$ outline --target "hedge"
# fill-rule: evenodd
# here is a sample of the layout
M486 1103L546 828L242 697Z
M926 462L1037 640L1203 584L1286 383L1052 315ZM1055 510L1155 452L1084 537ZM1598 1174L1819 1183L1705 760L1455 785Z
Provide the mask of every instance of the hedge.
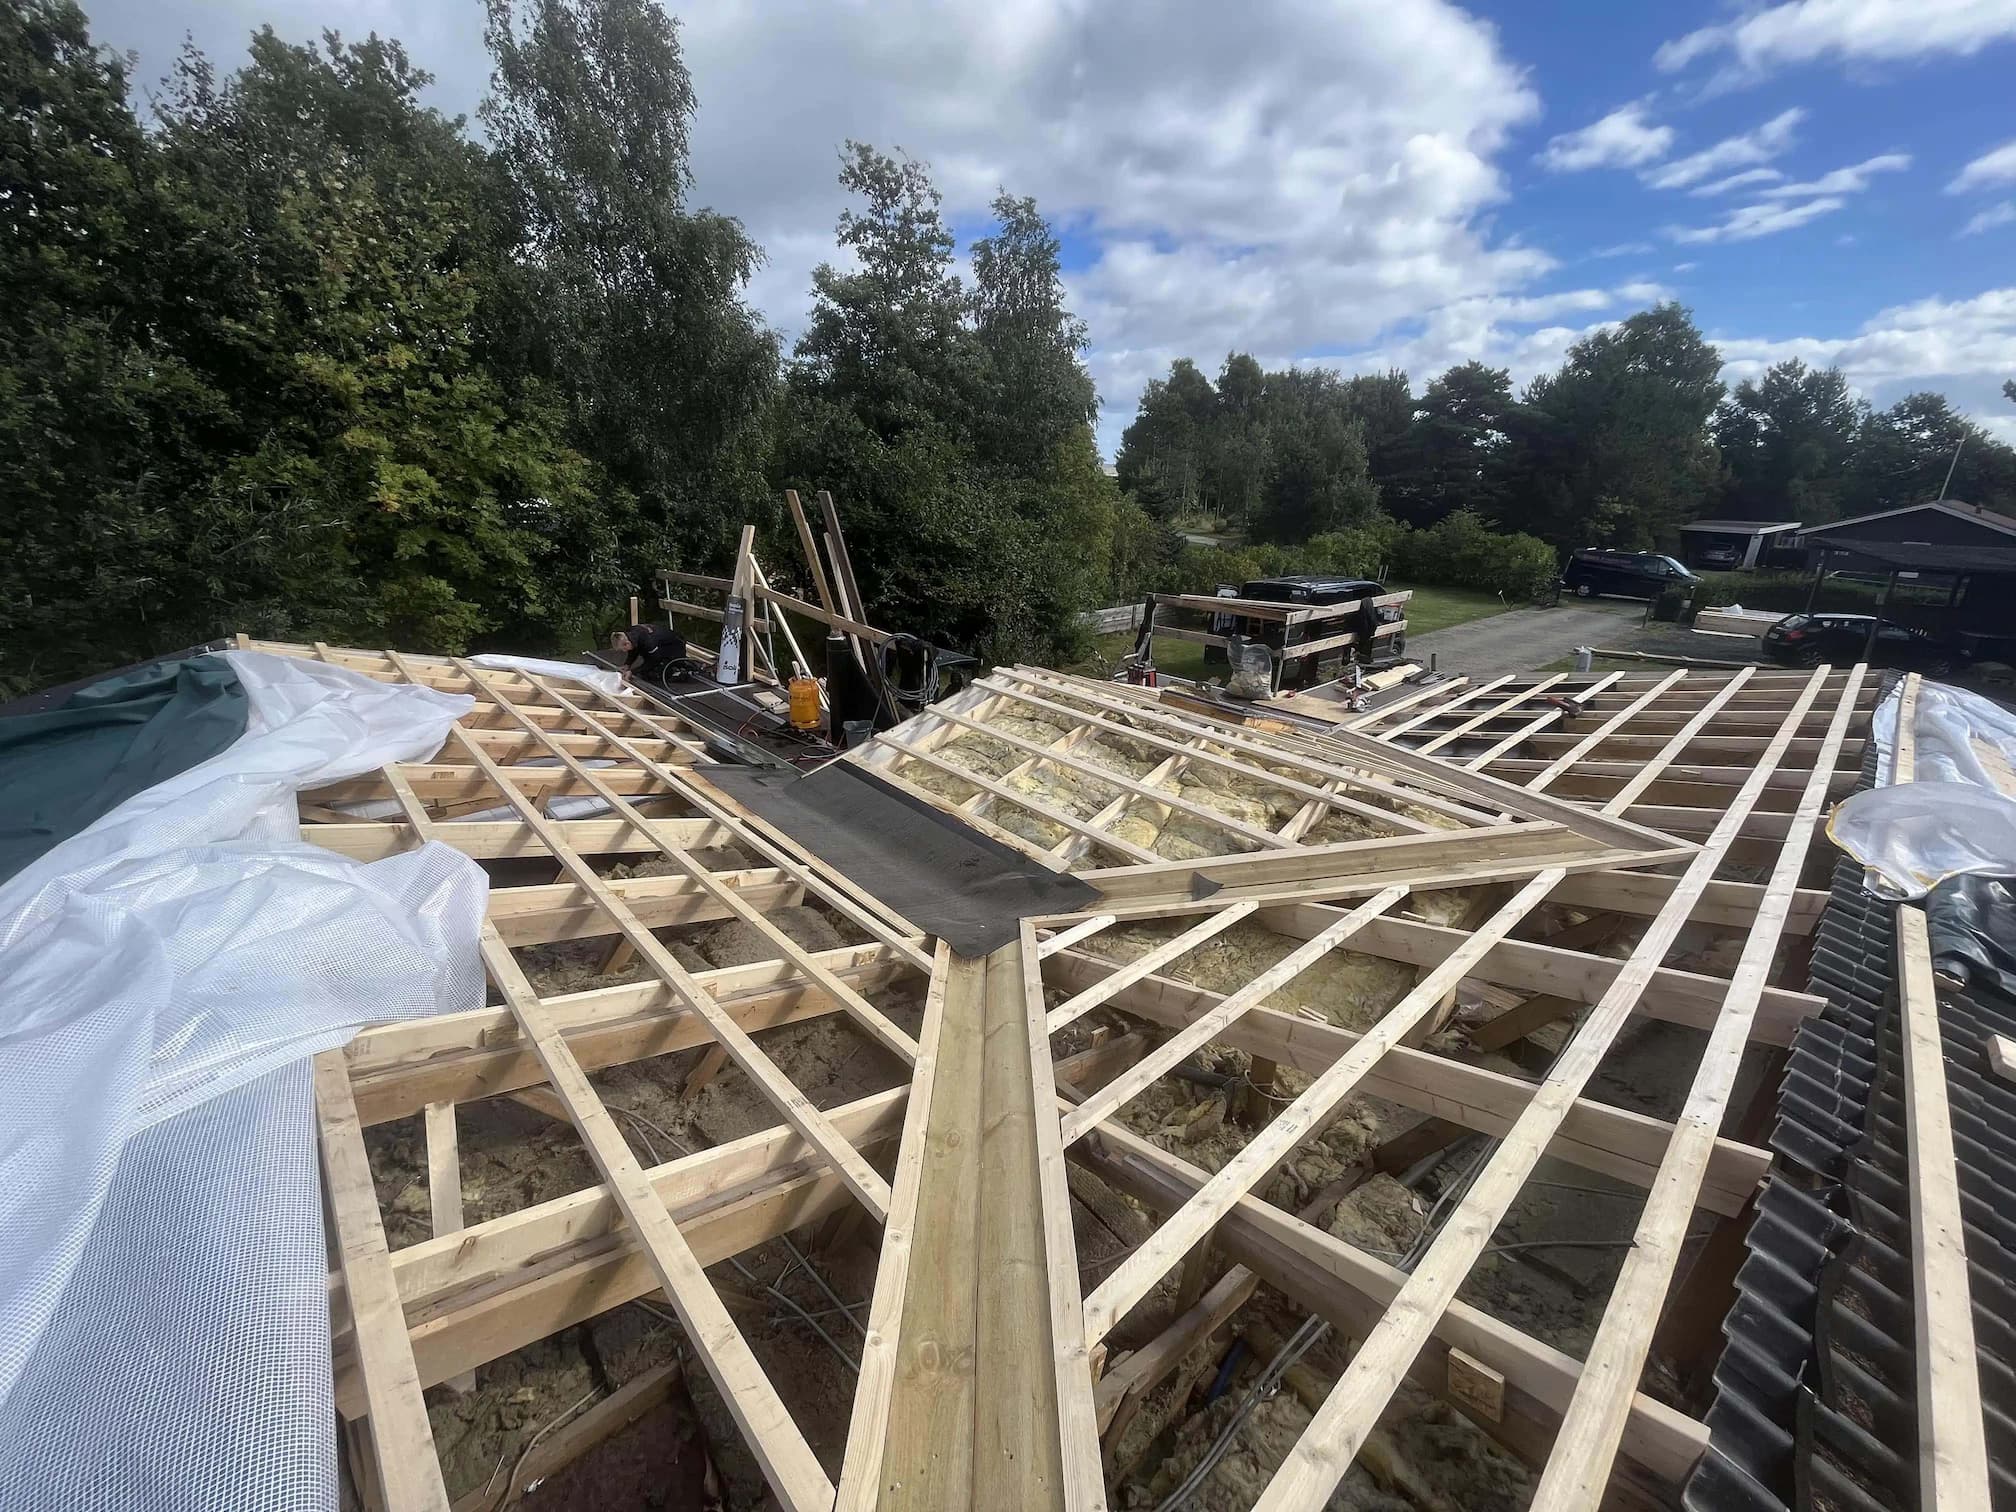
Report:
M1813 584L1811 571L1784 572L1704 573L1694 595L1697 610L1735 605L1745 608L1790 613L1804 610ZM1816 610L1855 613L1871 613L1884 592L1880 582L1835 575L1826 578L1815 602ZM1896 585L1896 601L1945 604L1951 585L1943 581L1923 584L1905 581Z
M1351 529L1318 535L1297 547L1266 544L1229 548L1180 545L1159 569L1142 573L1136 560L1115 573L1116 603L1135 596L1135 583L1163 592L1210 593L1219 583L1240 584L1251 579L1282 575L1315 574L1381 579L1388 577L1426 585L1466 587L1518 599L1534 597L1558 575L1558 560L1552 548L1533 535L1495 533L1475 514L1458 512L1422 531L1382 518Z

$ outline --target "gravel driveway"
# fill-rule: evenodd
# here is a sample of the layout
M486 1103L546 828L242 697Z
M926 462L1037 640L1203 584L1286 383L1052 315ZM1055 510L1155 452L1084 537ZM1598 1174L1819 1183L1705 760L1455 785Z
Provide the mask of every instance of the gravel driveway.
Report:
M1557 607L1513 610L1409 638L1405 658L1426 664L1432 654L1440 671L1468 675L1474 684L1545 666L1570 655L1581 644L1596 647L1620 644L1619 637L1635 629L1645 610L1642 601L1607 599L1588 601L1565 599Z

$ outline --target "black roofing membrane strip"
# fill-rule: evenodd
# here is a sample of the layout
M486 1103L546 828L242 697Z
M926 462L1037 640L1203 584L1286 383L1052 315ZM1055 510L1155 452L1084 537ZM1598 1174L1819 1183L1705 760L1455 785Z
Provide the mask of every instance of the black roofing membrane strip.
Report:
M844 760L830 763L812 773L722 765L695 770L930 935L945 939L962 956L979 957L1017 938L1021 917L1082 911L1102 896L1095 888L1069 875L1053 872Z

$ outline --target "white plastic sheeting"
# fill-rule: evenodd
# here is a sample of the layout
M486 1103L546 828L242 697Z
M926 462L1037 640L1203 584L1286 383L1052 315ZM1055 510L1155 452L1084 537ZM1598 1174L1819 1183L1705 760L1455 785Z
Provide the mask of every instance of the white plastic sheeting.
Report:
M619 673L593 665L487 653L468 658L473 665L492 670L518 671L555 679L570 681L592 687L612 697L620 695L625 685Z
M305 1056L344 1042L364 1023L480 1007L484 992L477 942L487 897L486 876L471 860L438 844L365 865L301 840L292 793L434 754L471 698L379 682L338 667L262 653L227 653L251 700L247 733L227 751L127 801L0 888L0 1509L334 1507L336 1498L327 1310L313 1102Z
M1896 898L1920 898L1945 877L1965 873L2016 875L2016 715L1977 694L1926 680L1920 684L1914 721L1913 782L1892 783L1900 696L1894 688L1877 710L1871 728L1879 747L1878 786L1844 800L1828 824L1830 838L1869 869L1871 887Z
M611 811L611 805L599 796L561 796L548 798L542 808L547 818L566 821L597 817ZM386 798L334 804L334 811L365 821L396 821L403 818L404 808L396 798ZM519 823L518 811L508 804L499 804L492 807L457 815L457 823L488 822ZM612 758L579 758L580 766L591 769L612 769L620 764ZM557 767L562 764L556 756L525 759L517 765Z

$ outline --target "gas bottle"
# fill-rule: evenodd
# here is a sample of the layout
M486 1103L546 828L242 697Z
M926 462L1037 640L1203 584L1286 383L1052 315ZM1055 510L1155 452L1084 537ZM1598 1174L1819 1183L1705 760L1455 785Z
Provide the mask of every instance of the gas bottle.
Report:
M821 722L820 693L818 681L810 676L793 676L788 683L788 716L791 727L801 731L817 730Z

